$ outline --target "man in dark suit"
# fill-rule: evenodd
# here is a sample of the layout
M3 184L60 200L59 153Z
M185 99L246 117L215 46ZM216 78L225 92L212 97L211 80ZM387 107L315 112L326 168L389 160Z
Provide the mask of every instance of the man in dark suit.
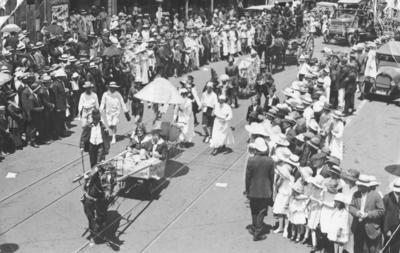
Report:
M55 76L55 79L51 86L52 91L54 95L55 103L54 114L55 126L55 130L57 137L64 137L66 136L65 121L67 106L67 97L66 88L61 76Z
M50 92L49 88L51 83L51 77L46 74L42 76L42 87L39 89L38 94L39 98L43 104L44 108L43 115L43 122L44 132L45 136L43 136L45 141L47 141L53 136L54 132L54 128L53 111L55 106L54 102L54 98Z
M268 153L268 148L263 138L257 138L254 143L249 144L249 148L254 155L248 159L246 170L245 185L245 191L247 196L250 201L250 206L252 218L252 224L248 226L249 231L253 236L254 241L262 240L267 237L262 233L263 229L263 220L268 210L268 205L272 204L274 173L274 162L270 157L262 155L263 154Z
M109 148L109 135L104 124L100 121L101 117L100 112L97 108L92 111L92 118L93 122L89 125L83 128L80 140L80 146L81 152L86 151L84 152L89 152L89 155L91 167L93 167L101 161L105 160L105 156L108 152Z
M248 122L250 124L254 122L260 123L263 119L262 120L264 110L263 109L259 104L259 102L258 98L254 96L251 100L252 104L248 108L246 119Z
M365 175L360 175L356 183L358 187L358 191L354 193L352 201L349 208L349 211L354 218L351 228L354 235L354 253L378 253L382 244L382 236L381 225L385 210L383 201L378 192L370 189L372 183L369 176Z
M391 184L392 191L384 196L383 200L385 208L385 213L383 225L384 234L387 240L391 239L387 247L387 249L383 252L392 253L398 253L400 250L400 231L395 232L397 227L400 225L400 178L398 178Z

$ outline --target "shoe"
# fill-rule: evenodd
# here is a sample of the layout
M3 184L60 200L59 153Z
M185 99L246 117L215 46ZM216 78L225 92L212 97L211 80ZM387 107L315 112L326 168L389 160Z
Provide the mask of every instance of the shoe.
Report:
M39 144L38 146L37 144L32 142L31 144L30 142L30 146L34 148L39 148Z
M297 243L301 242L300 241L300 237L297 237L295 241Z
M213 149L211 153L212 157L213 156L217 155L218 151L217 149Z
M288 232L286 231L283 232L283 237L286 238L288 238Z
M208 136L205 141L207 143L209 143L211 138L211 137Z
M251 235L254 235L255 229L254 225L250 224L246 226L246 228Z
M258 241L265 240L267 236L265 235L258 235L260 236L255 236L253 237L253 241Z
M116 139L117 138L113 137L112 138L111 144L115 144L116 143Z
M273 233L278 234L279 233L283 233L283 230L279 229L275 229L273 232Z

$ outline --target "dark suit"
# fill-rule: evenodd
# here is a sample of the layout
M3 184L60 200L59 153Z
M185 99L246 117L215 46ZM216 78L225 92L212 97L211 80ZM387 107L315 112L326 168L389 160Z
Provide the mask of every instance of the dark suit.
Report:
M396 199L395 192L391 192L384 196L383 200L385 208L385 213L383 225L383 230L386 236L388 232L394 233L396 229L400 224L400 201ZM400 233L398 232L393 238L391 243L386 252L391 253L398 253L400 250ZM398 199L400 199L399 196Z
M39 98L41 101L44 107L43 116L43 122L44 132L45 136L42 136L46 139L48 139L52 136L54 129L53 110L55 105L54 104L54 98L52 98L51 94L48 88L45 87L41 87L38 93Z
M353 196L353 198L349 208L350 213L352 214L354 218L351 228L354 235L354 253L378 253L382 243L382 236L381 225L385 210L383 201L380 195L375 191L371 191L367 193L367 196L364 210L363 211L369 215L365 218L361 222L356 215L361 208L361 202L362 196L361 192L357 191Z
M259 236L262 230L264 217L266 214L268 209L268 205L272 204L273 189L274 173L274 163L272 159L267 156L256 155L249 158L246 169L245 185L245 189L248 197L250 201L250 206L252 217L252 225L254 230L255 228L254 235L255 238Z
M54 99L55 104L54 113L55 128L56 134L57 136L61 136L65 135L65 125L64 127L67 105L67 95L65 91L65 87L63 82L59 79L58 79L52 84L51 89L54 95Z
M260 105L257 105L255 109L253 105L250 105L248 108L247 114L246 115L246 119L248 122L250 124L254 122L255 122L259 123L263 121L259 119L258 116L263 115L264 110L263 109Z
M81 135L80 142L80 148L89 153L91 167L95 166L96 164L105 159L105 155L108 153L110 145L109 142L109 135L107 130L102 122L99 122L101 129L101 133L103 142L98 145L93 145L95 144L90 143L91 133L92 128L94 125L93 123L89 125L84 127Z

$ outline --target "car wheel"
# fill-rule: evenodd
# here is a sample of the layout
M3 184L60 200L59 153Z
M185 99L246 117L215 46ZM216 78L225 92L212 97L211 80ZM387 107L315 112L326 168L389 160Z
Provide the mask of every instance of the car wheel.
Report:
M353 34L349 34L347 37L347 41L350 46L352 46L356 44L357 42L356 36Z

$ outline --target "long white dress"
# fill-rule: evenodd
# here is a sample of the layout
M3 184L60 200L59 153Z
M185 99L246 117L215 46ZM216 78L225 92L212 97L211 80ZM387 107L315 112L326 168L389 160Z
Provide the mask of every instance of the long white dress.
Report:
M192 142L193 136L194 138L194 124L192 107L192 103L189 98L185 98L185 102L184 103L177 106L176 106L174 115L174 119L176 119L178 127L180 127L181 131L179 138L181 142Z
M92 92L89 95L85 92L81 94L78 105L78 111L80 116L82 127L83 127L91 123L91 114L94 109L98 109L99 105L98 98L96 93Z
M216 148L220 147L224 145L229 145L234 143L234 137L231 129L229 123L233 116L231 107L225 103L222 104L218 103L214 110L215 118L212 133L212 137L210 141L210 148Z
M128 112L127 108L120 93L116 91L112 93L108 91L103 94L101 102L100 109L101 112L105 112L107 125L110 126L115 126L118 124L119 120L119 116L121 111L126 112Z
M334 123L334 125L331 134L332 132L332 136L329 148L331 152L331 156L334 156L340 159L341 161L343 158L343 139L344 127L344 123L341 121L336 122L338 123Z
M365 78L366 77L371 77L376 78L377 72L376 56L376 52L375 50L371 50L368 52L368 56L364 73Z
M223 31L222 31L220 36L222 44L222 50L223 56L227 56L229 53L229 43L228 36L227 32Z
M287 215L289 210L289 202L292 190L291 186L294 181L294 178L287 179L282 177L279 178L280 182L277 190L277 194L274 201L273 209L273 213L277 215ZM282 164L284 165L276 165L279 166L290 166L286 164Z
M335 194L332 193L325 190L323 192L323 203L326 203L322 206L321 210L320 219L320 228L322 233L327 233L331 230L332 226L332 220L331 218L334 211L334 200Z

